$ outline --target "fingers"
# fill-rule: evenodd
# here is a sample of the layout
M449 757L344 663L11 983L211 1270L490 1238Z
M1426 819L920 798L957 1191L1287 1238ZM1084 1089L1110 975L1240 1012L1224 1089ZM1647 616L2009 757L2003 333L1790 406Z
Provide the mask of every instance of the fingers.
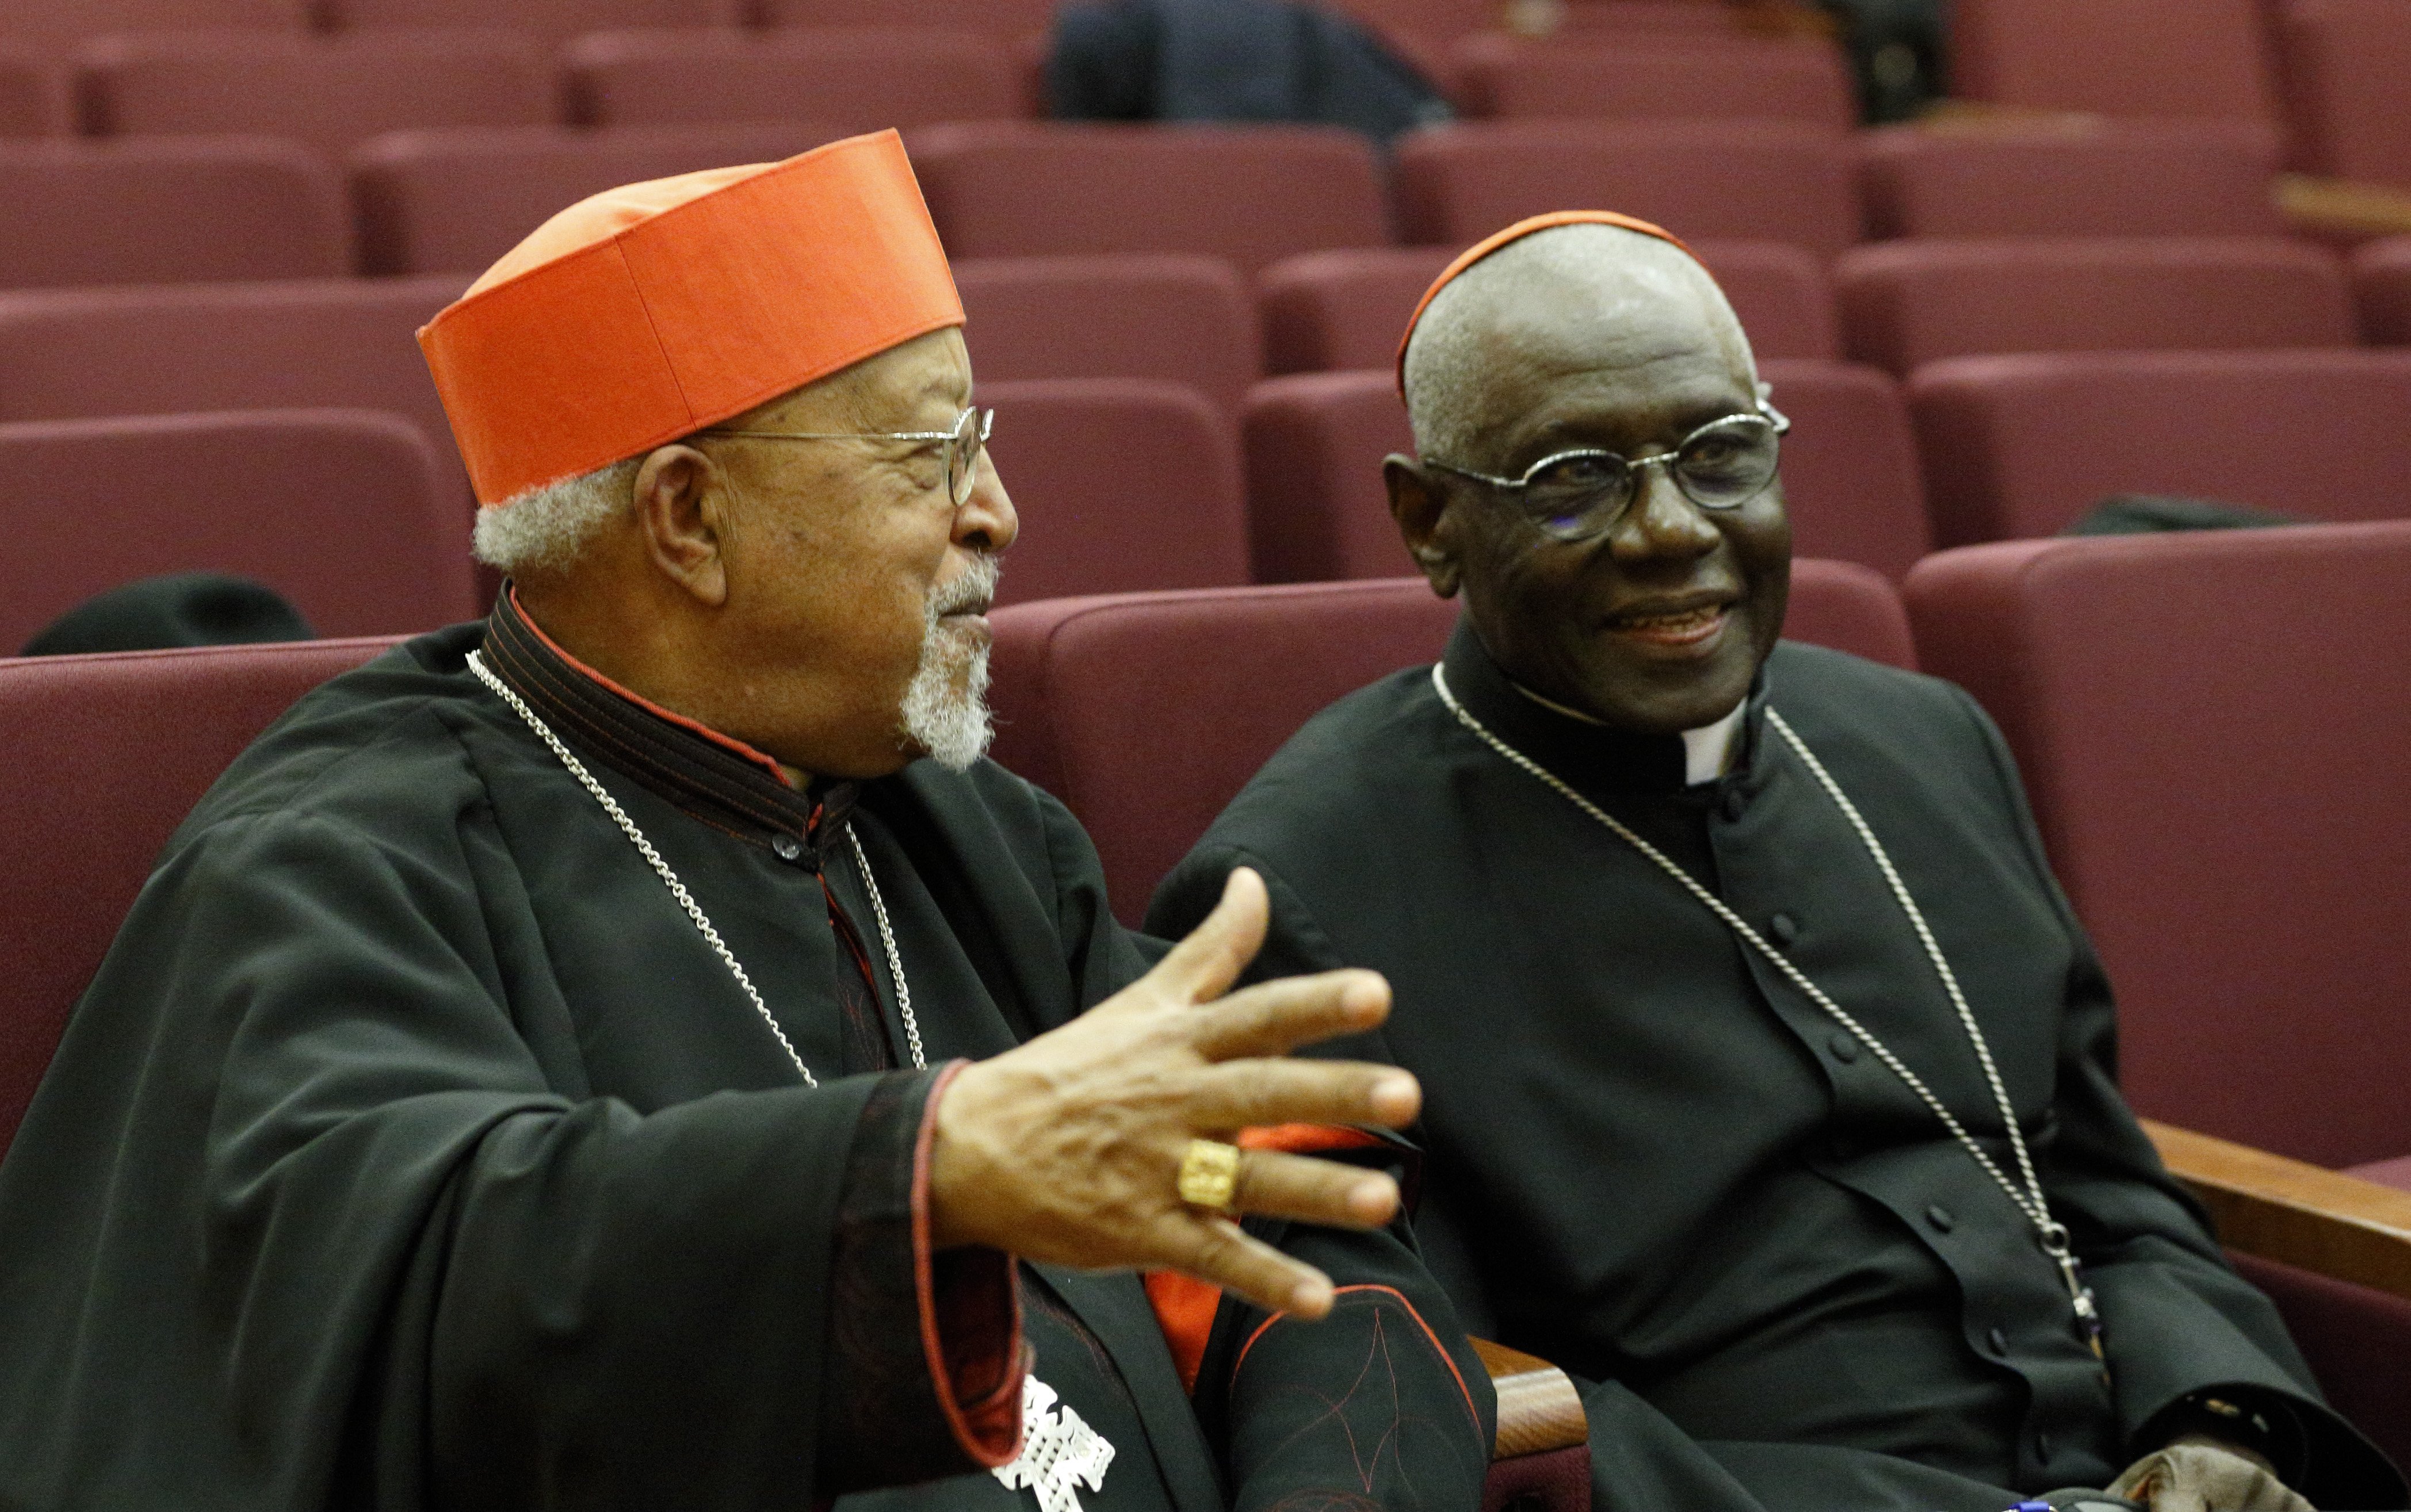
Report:
M1412 1123L1420 1110L1420 1087L1413 1075L1396 1068L1356 1062L1265 1059L1229 1062L1199 1071L1182 1101L1181 1112L1193 1130L1205 1132L1292 1123L1354 1124L1398 1127Z
M1401 1199L1395 1182L1388 1175L1326 1160L1271 1151L1248 1151L1241 1157L1234 1205L1242 1212L1335 1227L1371 1228L1387 1223L1396 1214Z
M1267 1311L1287 1313L1316 1320L1328 1314L1334 1299L1333 1284L1325 1274L1244 1233L1237 1225L1224 1218L1189 1214L1176 1216L1166 1244L1166 1262L1175 1269L1244 1298Z
M1192 1044L1209 1060L1284 1054L1299 1046L1376 1027L1387 1018L1392 998L1387 982L1376 973L1361 970L1340 970L1263 982L1201 1008Z
M1231 873L1216 909L1155 967L1148 977L1192 1003L1212 1000L1225 994L1261 947L1268 923L1268 896L1261 878L1253 870L1240 866Z

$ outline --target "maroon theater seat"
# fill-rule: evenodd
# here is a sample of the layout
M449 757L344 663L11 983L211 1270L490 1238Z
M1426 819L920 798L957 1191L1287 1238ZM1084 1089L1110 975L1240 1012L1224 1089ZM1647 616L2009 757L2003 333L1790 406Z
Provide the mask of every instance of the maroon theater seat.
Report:
M1335 0L1335 7L1349 13L1382 34L1411 34L1443 43L1497 23L1498 7L1491 0Z
M1718 0L1573 0L1564 10L1564 30L1577 34L1594 34L1610 36L1710 36L1732 35L1743 25L1733 7Z
M2352 272L2364 339L2376 345L2411 345L2411 235L2374 242L2359 250L2353 256Z
M60 74L52 65L34 53L12 46L0 49L0 138L38 138L62 133L68 124L65 94Z
M1047 31L1059 0L755 0L760 24L775 28L843 27L975 27L996 36L1014 36Z
M2411 7L2394 0L2297 0L2287 13L2285 36L2289 112L2306 167L2322 174L2411 188L2411 112L2404 109L2405 80L2411 80Z
M1931 531L1907 405L1892 377L1878 370L1835 362L1776 359L1761 362L1761 376L1773 389L1772 401L1793 424L1783 442L1781 474L1796 554L1863 565L1896 582L1932 547Z
M332 635L416 632L475 614L466 517L446 472L416 427L397 416L356 410L243 412L0 424L0 465L13 481L12 541L0 603L0 649L20 646L52 618L100 592L139 578L188 571L221 571L260 581L290 601L316 631Z
M46 1068L74 1002L81 996L168 838L216 777L264 728L310 688L371 658L390 643L380 638L0 661L0 821L12 839L0 849L0 891L12 901L0 914L0 1152L5 1150Z
M1334 127L1148 125L1000 124L931 127L910 135L908 144L938 228L954 257L1172 251L1222 256L1248 276L1280 257L1324 248L1382 244L1390 239L1376 162L1366 138Z
M2168 239L1895 242L1853 249L1834 269L1848 346L1853 357L1906 375L1922 363L1961 355L2031 352L2349 346L2358 341L2350 293L2339 259L2322 249L2277 239Z
M2276 115L2258 0L2187 0L2180 12L2162 0L1957 0L1952 16L1952 93L1963 98L2045 109L2096 112L2115 117L2176 117L2270 122Z
M1409 317L1422 295L1460 249L1450 247L1369 248L1307 254L1267 268L1256 285L1264 315L1267 371L1275 374L1392 366ZM1838 318L1824 271L1814 255L1796 246L1772 242L1702 241L1690 243L1715 275L1748 332L1755 354L1761 357L1838 357Z
M2119 998L2121 1084L2140 1113L2327 1166L2411 1154L2411 1106L2402 1094L2411 1039L2400 986L2411 964L2411 852L2402 826L2411 794L2411 521L1995 544L1940 553L1920 565L1906 587L1922 662L1970 689L2001 725L2022 767L2054 868L2094 938Z
M1024 604L995 613L994 703L998 715L997 760L1065 800L1098 845L1117 914L1137 921L1157 883L1268 757L1316 711L1393 671L1436 661L1458 615L1455 603L1438 600L1421 578L1175 593L1128 594ZM1803 560L1794 566L1790 634L1900 664L1911 664L1907 618L1890 584L1861 567Z
M9 44L46 57L64 59L78 44L95 37L147 32L241 30L268 34L300 35L310 30L316 21L316 0L82 0L46 6L22 1L7 7L0 30Z
M1245 512L1235 428L1227 415L1198 392L1183 386L1129 379L1062 379L980 385L978 400L997 411L990 452L1019 515L1019 541L1006 556L1001 600L1010 603L1074 594L1235 585L1248 581Z
M0 142L0 205L7 205L13 233L0 238L0 288L134 283L163 283L334 276L350 272L351 248L342 186L332 170L306 150L289 143L242 138L171 140L98 145L77 142Z
M514 0L500 8L490 0L321 0L329 20L340 29L506 27L552 48L584 34L638 28L739 27L750 22L748 0Z
M1467 123L1415 132L1400 141L1393 181L1403 240L1466 245L1527 216L1565 209L1612 209L1655 222L1688 239L1768 240L1792 243L1829 257L1862 239L1855 163L1848 141L1828 131L1791 124Z
M966 313L965 337L980 382L1040 378L1136 378L1188 385L1235 417L1260 369L1255 311L1246 285L1226 261L1204 255L1143 254L969 259L956 262L953 272Z
M579 199L621 184L736 164L779 160L843 136L841 128L779 123L681 127L626 127L580 132L562 127L397 132L370 142L351 158L352 184L359 213L363 269L372 273L480 272L546 220Z
M1020 117L1029 113L1019 62L1003 42L973 30L818 28L771 33L709 31L609 33L579 38L564 53L564 66L580 120L605 125L671 125L718 122L806 121L853 133L957 121Z
M2411 353L2340 350L2272 353L2195 352L1960 358L1922 368L1908 386L1938 536L1946 545L2053 534L2112 493L2168 494L2254 506L2331 522L2411 517Z
M1611 121L1775 119L1846 133L1856 124L1858 110L1847 65L1837 49L1826 41L1730 35L1578 34L1534 39L1489 32L1464 38L1452 51L1467 115L1503 119L1574 118Z
M1888 127L1860 138L1868 222L1876 237L1976 238L2029 236L2277 235L2285 228L2272 196L2278 141L2269 127L2250 122L2114 122L2089 119L2068 124L1986 125L1979 128Z
M100 137L247 133L299 141L336 160L370 136L408 127L538 125L554 120L557 104L553 72L530 41L504 34L462 32L308 37L228 35L113 37L91 44L79 57L78 82L86 132Z

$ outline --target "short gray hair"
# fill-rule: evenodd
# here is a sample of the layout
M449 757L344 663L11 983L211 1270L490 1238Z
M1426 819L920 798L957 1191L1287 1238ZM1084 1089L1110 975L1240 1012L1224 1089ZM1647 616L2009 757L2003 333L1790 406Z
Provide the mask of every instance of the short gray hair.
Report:
M633 506L634 481L643 459L640 456L606 465L600 469L527 489L497 505L480 507L475 527L474 552L477 560L508 574L567 567L597 528Z

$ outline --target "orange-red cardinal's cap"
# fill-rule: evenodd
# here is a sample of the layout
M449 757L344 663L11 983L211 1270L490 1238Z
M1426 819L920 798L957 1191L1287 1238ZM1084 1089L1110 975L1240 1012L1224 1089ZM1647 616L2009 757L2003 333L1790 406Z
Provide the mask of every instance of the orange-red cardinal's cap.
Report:
M1697 257L1679 238L1654 224L1608 211L1560 211L1525 219L1479 241L1450 263L1422 296L1402 335L1395 358L1396 381L1400 394L1404 396L1406 354L1416 328L1430 304L1442 289L1469 268L1504 247L1537 232L1569 225L1598 224L1620 227L1661 240Z
M497 505L526 490L619 461L733 415L888 348L965 318L942 250L898 134L890 131L834 142L784 162L722 168L624 186L583 200L549 219L417 333L480 502Z

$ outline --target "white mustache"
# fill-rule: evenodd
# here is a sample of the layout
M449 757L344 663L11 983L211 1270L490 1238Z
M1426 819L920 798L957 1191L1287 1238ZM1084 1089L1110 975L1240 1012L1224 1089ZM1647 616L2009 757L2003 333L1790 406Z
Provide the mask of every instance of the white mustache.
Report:
M948 615L969 612L983 612L992 603L1001 576L1001 562L995 556L984 553L973 556L970 569L952 582L932 587L928 598L928 611L932 618Z

